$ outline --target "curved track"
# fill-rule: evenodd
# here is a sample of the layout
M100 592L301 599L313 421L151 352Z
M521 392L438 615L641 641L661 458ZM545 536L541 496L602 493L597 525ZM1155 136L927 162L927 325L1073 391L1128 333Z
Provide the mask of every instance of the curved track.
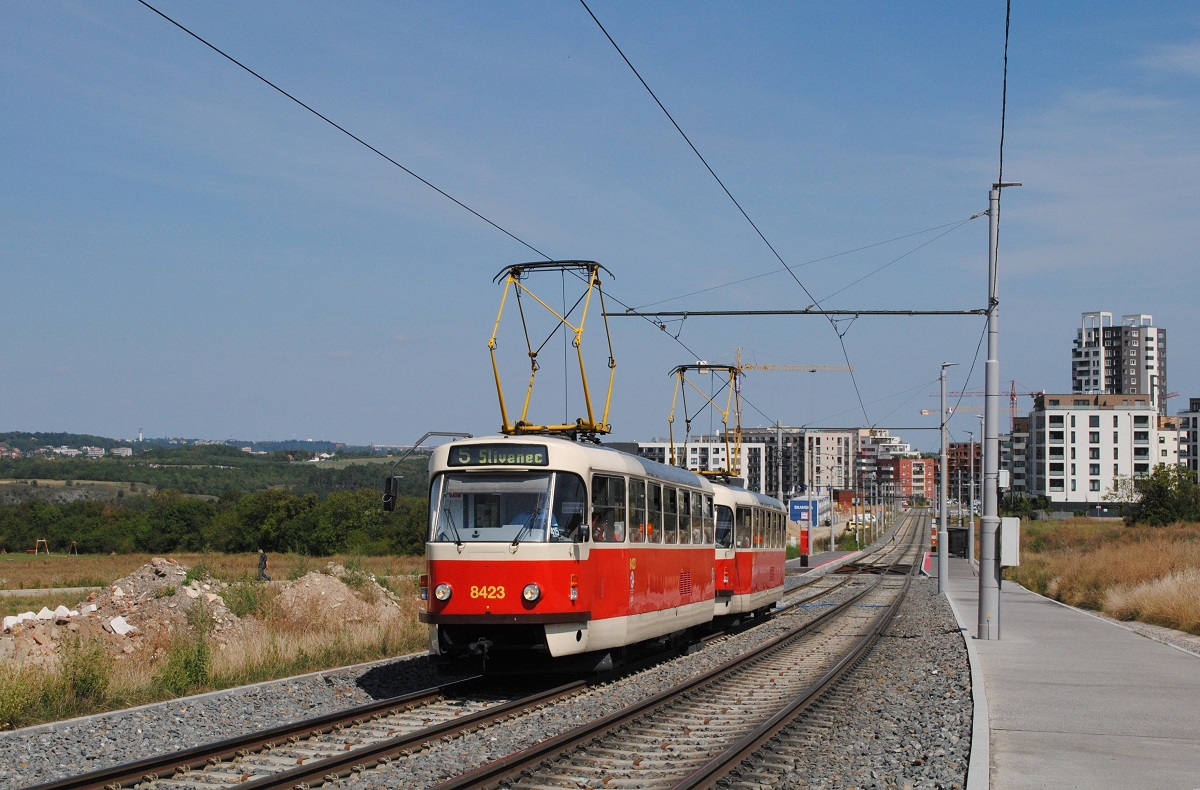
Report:
M841 658L864 630L879 631L880 614L901 573L914 564L911 545L883 545L838 572L845 576L824 589L790 593L770 621L809 618L792 635L769 642L776 654L769 660L747 658L721 670L728 680L703 679L655 697L652 702L622 712L620 724L593 723L590 734L556 738L539 745L541 749L561 741L560 756L612 726L628 728L616 747L588 746L584 756L565 758L568 773L610 776L608 787L648 787L644 764L681 764L680 754L699 753L697 743L714 742L706 754L719 754L726 739L711 739L709 733L751 732L763 711L800 696L829 673L828 667L847 663ZM410 755L442 741L519 716L645 668L649 663L531 693L527 687L499 694L476 678L237 738L39 786L39 790L74 790L84 788L237 786L243 788L282 788L314 786ZM813 619L808 605L845 591L863 577L873 577L873 583ZM628 753L631 733L640 727L647 744L639 761L621 768L608 752ZM652 713L665 705L667 696L694 695L693 707L676 712ZM479 786L499 779L484 779L475 772L445 785L449 787ZM529 761L511 757L498 763L517 765L506 776L528 773ZM709 770L717 757L687 759L688 770ZM917 541L925 533L905 519L902 526ZM669 743L660 737L663 731L683 734ZM631 724L646 715L646 725ZM758 663L758 671L744 668Z

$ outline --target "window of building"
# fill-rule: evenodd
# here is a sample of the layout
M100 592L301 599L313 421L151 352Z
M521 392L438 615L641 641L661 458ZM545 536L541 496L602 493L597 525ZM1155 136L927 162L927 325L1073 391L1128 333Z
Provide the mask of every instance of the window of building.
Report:
M1064 423L1063 415L1059 414L1049 415L1048 422L1050 426L1058 427L1062 427Z
M1089 481L1089 490L1095 492L1100 491L1100 481L1094 479Z
M1098 460L1100 457L1100 451L1098 447L1089 448L1089 458Z
M1100 441L1100 431L1091 431L1089 434L1089 442L1093 444L1098 444Z
M1089 474L1093 476L1098 476L1100 473L1100 463L1089 464Z
M1100 415L1089 415L1089 427L1096 428L1100 427Z

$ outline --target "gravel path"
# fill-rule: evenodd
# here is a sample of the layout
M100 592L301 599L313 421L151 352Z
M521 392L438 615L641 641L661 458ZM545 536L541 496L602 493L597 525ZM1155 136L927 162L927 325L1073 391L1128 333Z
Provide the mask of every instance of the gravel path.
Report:
M863 684L855 718L839 721L821 737L821 755L797 754L793 772L772 781L780 787L962 787L969 747L971 698L965 648L946 601L936 594L936 583L919 579L888 635L873 652ZM83 719L0 734L0 750L7 768L0 777L0 787L21 787L321 714L434 685L438 680L430 662L421 655L361 668L332 671ZM783 626L769 623L731 639L723 640L695 654L670 661L655 669L573 698L567 705L549 707L430 749L365 776L337 783L345 787L428 787L445 778L622 707L743 651L748 643L772 639Z

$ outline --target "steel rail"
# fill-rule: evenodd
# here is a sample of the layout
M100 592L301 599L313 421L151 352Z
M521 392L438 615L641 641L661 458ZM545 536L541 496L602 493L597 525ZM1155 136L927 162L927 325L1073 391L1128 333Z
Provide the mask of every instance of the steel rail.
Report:
M733 771L767 742L789 726L857 666L877 642L886 628L891 624L911 584L915 566L910 566L902 588L885 613L842 659L793 701L679 783L673 785L672 790L689 790L712 787Z
M345 727L378 719L389 714L413 709L465 692L481 679L477 676L435 688L384 700L311 719L137 761L35 786L32 790L94 790L125 787L202 769L284 744L297 737L331 733ZM574 693L583 687L612 680L610 673L574 682L442 724L421 729L304 766L271 776L249 780L237 786L247 789L265 787L294 787L314 780L319 781L376 764L392 755L416 748L456 733L482 726L512 714ZM856 578L856 573L827 589L781 608L776 614L828 595ZM660 656L625 666L618 672L627 674L654 663ZM841 610L840 605L810 621L810 627ZM865 590L850 600L865 594Z
M872 584L792 631L769 641L748 653L730 660L702 675L659 693L628 707L546 740L540 743L437 785L435 790L458 790L492 786L515 779L539 764L627 724L655 710L711 684L760 659L774 650L812 632L827 621L843 613L883 582L886 577L878 576Z
M437 687L379 701L297 723L284 725L192 748L181 750L34 786L28 790L87 790L123 787L143 780L150 775L161 776L179 770L192 770L202 767L211 761L232 759L244 752L258 750L269 744L285 741L297 733L328 732L355 720L373 717L383 713L415 708L463 691L479 680L479 675Z
M294 737L328 733L360 723L367 723L394 712L403 712L465 692L480 680L479 675L435 688L372 703L319 717L192 748L161 755L36 786L33 790L103 790L130 786L203 769L207 766L233 760L251 753L283 745ZM468 727L480 726L513 713L572 694L586 685L586 681L576 681L510 702L490 707L487 710L407 733L385 742L397 751L415 748ZM237 785L244 788L272 785L250 780ZM358 757L371 748L347 752L341 761L351 756Z

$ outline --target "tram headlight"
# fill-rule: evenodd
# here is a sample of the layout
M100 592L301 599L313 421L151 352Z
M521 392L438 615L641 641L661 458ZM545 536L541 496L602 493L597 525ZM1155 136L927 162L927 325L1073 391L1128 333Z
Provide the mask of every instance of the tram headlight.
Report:
M452 593L451 585L443 583L436 586L434 590L434 597L438 600L444 602L450 600Z
M522 591L522 596L525 601L532 603L540 599L541 595L540 587L535 583L530 583L525 586Z

